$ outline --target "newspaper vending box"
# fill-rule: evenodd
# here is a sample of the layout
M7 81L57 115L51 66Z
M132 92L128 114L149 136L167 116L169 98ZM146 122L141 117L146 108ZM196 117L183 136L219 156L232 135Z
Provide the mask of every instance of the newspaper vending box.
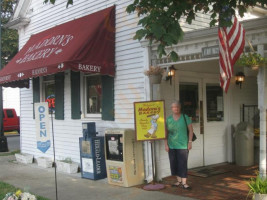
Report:
M91 122L87 123L83 123L83 137L79 138L80 151L81 167L81 174L83 178L86 178L95 180L102 179L107 177L106 172L105 158L104 145L104 137L98 136L96 136L95 127L95 123Z
M144 170L143 151L142 142L136 142L135 137L135 133L133 129L107 129L105 132L105 138L106 150L105 154L106 158L106 167L108 179L109 184L117 185L119 186L128 187L141 184L144 182Z

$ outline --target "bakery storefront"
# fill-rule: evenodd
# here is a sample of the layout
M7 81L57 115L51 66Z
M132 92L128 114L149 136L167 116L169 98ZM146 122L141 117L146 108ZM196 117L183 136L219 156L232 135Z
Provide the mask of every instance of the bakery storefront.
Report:
M82 115L102 113L102 119L107 120L111 120L114 118L113 113L113 86L115 70L115 8L114 6L95 13L54 27L34 35L33 35L19 52L0 73L0 83L5 86L22 87L28 87L32 83L33 93L33 98L32 103L48 101L54 113L55 119L64 120L64 113L65 109L64 104L64 80L66 75L70 74L71 110L71 119L81 119L80 87L81 81L81 74L83 74L84 83L86 88L84 95L87 100L85 106L87 112ZM109 98L109 102L104 100Z

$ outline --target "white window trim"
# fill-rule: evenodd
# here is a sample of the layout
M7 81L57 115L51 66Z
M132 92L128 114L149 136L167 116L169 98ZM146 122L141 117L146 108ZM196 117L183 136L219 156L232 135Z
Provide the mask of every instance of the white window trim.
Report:
M55 78L54 80L44 81L44 80L43 76L38 78L40 78L40 102L45 102L45 94L44 83L49 83L49 82L53 83L54 82L55 84ZM52 113L52 117L54 118L55 117L55 113L56 112ZM51 115L49 112L49 116L51 119Z
M219 125L220 123L224 123L225 121L225 107L226 103L224 90L223 92L222 90L223 106L223 120L219 121L208 121L208 118L207 113L208 115L207 105L208 101L207 103L207 85L220 86L220 84L216 82L214 82L208 81L204 83L204 87L205 87L204 91L203 98L205 98L206 105L205 106L205 113L204 115L205 123L215 125L213 124L217 124Z
M40 100L43 102L45 102L45 90L44 86L45 88L44 84L47 83L54 83L55 85L55 80L44 81L43 77L40 77Z
M102 119L102 113L97 113L87 114L87 88L86 84L87 86L87 80L86 82L87 77L92 76L101 75L99 74L86 74L86 75L82 73L81 74L81 85L84 87L81 87L81 95L82 93L81 97L82 105L81 104L82 108L82 116L80 116L84 119L91 119L89 118L96 119Z

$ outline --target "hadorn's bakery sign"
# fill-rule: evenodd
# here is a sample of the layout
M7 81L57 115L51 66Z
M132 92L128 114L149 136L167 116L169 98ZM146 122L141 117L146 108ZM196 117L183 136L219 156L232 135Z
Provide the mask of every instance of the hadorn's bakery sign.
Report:
M104 75L114 76L115 72L115 6L103 10L84 17L79 18L65 23L31 36L29 40L11 61L7 64L5 68L0 71L0 84L20 80L62 72L66 70L79 71L87 73L98 73Z
M31 61L40 59L49 58L51 54L55 54L55 55L59 54L63 51L63 47L68 45L74 37L73 35L57 35L44 40L43 41L33 45L30 47L28 49L24 55L15 61L19 64Z

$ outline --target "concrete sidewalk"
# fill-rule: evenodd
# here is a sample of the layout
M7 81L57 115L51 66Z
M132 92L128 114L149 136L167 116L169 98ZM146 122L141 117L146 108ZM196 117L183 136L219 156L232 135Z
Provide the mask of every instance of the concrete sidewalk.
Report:
M80 174L73 175L58 173L58 200L87 200L91 199L106 200L147 200L151 199L156 200L194 200L191 198L179 196L156 191L151 192L133 187L129 188L124 188L111 185L108 184L106 179L97 181L86 179L81 179ZM35 194L54 200L55 196L54 169L46 169L40 168L35 164L26 165L22 164L18 164L14 162L15 158L14 156L0 156L0 181L2 181L13 185L18 188L25 189Z

